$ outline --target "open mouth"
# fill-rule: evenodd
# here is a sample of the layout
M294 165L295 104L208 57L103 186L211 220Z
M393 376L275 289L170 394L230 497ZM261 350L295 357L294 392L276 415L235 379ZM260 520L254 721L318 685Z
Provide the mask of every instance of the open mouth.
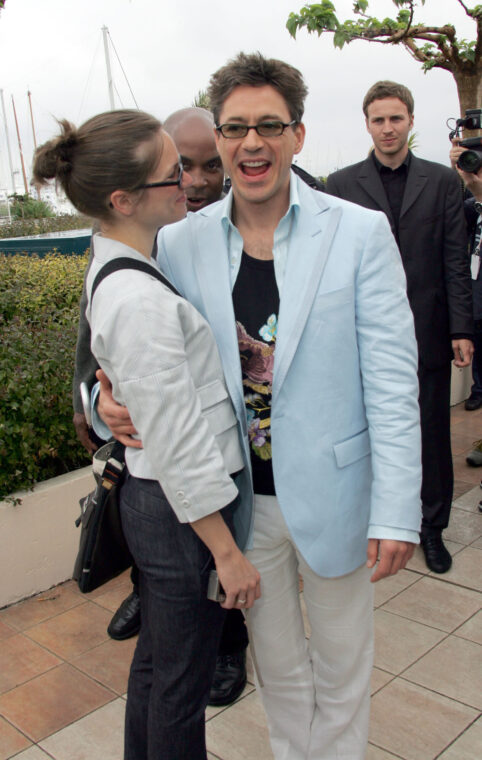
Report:
M199 209L206 205L206 198L202 197L201 198L195 197L197 198L193 198L187 197L187 205L193 209Z
M271 165L269 161L263 160L253 160L249 161L244 161L239 164L239 167L243 175L247 177L261 178L266 174L269 169Z

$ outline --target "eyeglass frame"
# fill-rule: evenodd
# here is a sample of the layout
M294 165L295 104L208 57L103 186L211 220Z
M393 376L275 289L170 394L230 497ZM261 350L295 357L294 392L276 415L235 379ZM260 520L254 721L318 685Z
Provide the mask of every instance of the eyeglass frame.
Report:
M175 180L169 180L150 183L143 184L136 187L135 190L147 189L151 188L176 186L181 187L184 171L183 165L180 159L178 163L179 171L179 177Z
M256 125L249 125L233 122L229 122L218 125L215 126L216 131L222 135L226 139L244 139L248 134L249 130L254 129L258 135L264 138L277 137L281 136L287 128L299 123L298 120L295 119L288 123L284 123L279 120L262 121ZM264 135L260 134L259 129L263 124L275 124L275 123L280 125L282 128L280 133L275 135ZM241 136L228 136L224 134L222 130L226 126L231 126L242 127L246 129L246 133Z

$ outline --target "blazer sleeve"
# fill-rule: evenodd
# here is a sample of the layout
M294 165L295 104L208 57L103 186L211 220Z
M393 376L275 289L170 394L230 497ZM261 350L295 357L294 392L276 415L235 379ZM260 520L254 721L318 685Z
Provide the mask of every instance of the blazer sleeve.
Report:
M384 214L378 213L372 229L367 236L356 279L356 325L365 405L371 445L373 477L368 537L416 541L421 519L420 491L421 487L421 443L417 369L418 359L413 318L406 294L406 280L397 247Z
M449 314L449 330L451 335L458 334L473 335L473 314L470 263L468 252L466 224L460 190L460 184L457 176L451 173L448 177L446 198L444 212L444 237L443 242L444 272Z
M196 389L191 375L187 351L193 351L193 344L198 344L197 350L209 352L215 348L214 343L202 342L198 334L186 334L182 309L190 308L179 298L163 292L157 281L150 281L148 287L129 273L133 291L119 299L118 290L125 281L119 281L114 274L97 290L92 309L93 348L102 366L113 382L114 395L119 402L126 405L143 444L146 457L180 522L191 522L221 509L236 498L237 489L228 473L216 438L203 412L201 400L205 388ZM229 403L226 390L220 377L215 409L222 415L225 404Z

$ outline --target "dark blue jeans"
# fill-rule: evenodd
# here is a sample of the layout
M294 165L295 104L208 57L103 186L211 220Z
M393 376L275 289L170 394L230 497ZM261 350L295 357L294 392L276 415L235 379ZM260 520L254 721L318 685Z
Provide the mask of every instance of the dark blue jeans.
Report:
M158 482L139 479L128 475L121 489L120 506L125 536L140 572L139 583L142 625L129 676L125 730L125 760L206 760L204 712L208 699L225 612L218 603L207 600L208 575L214 564L211 553L188 524L179 523Z

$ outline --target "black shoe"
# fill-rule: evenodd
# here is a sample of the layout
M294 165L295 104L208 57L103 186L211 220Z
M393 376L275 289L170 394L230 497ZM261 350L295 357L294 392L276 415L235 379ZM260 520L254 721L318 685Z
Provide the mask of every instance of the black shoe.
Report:
M127 639L134 636L139 632L141 623L140 604L140 598L137 592L133 590L133 592L123 601L114 615L107 629L107 633L112 639L119 640Z
M225 706L230 704L236 700L240 695L245 687L247 678L246 671L246 654L244 650L242 653L227 655L221 655L217 657L216 668L209 696L208 704L212 706Z
M427 533L421 535L421 545L424 553L427 566L433 572L441 574L447 572L450 568L452 564L452 557L444 544L440 533Z
M479 409L482 405L482 396L474 396L470 395L466 400L464 406L466 411L473 411Z

